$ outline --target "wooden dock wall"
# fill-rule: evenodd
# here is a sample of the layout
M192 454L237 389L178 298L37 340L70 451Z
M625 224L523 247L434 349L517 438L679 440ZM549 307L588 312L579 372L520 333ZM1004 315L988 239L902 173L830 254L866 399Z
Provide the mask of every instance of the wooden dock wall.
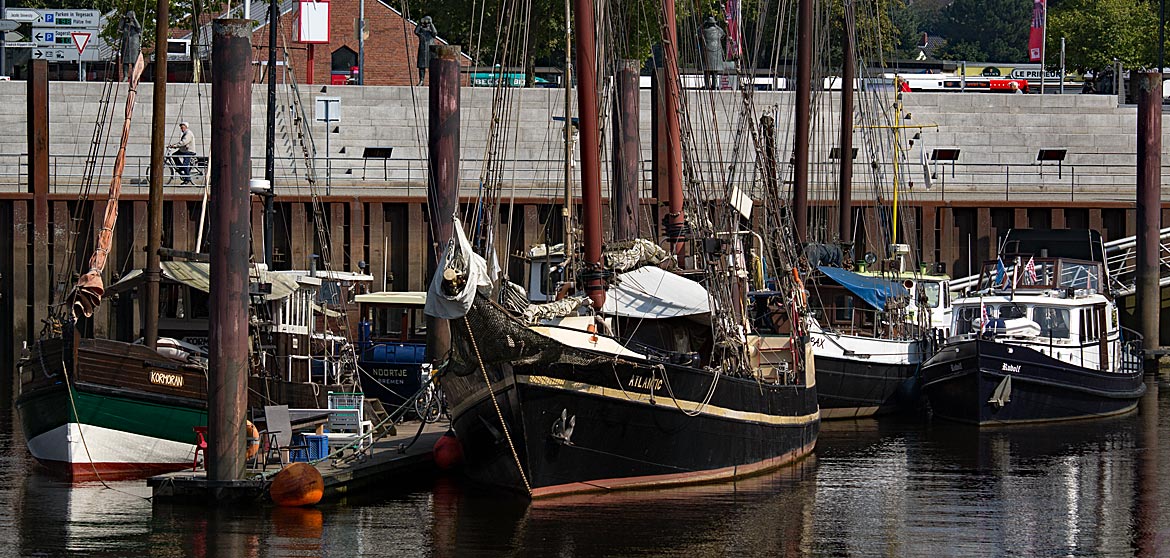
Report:
M33 195L11 194L0 200L0 318L0 335L4 340L0 361L9 368L19 355L22 344L39 335L51 298L56 301L67 291L90 254L78 252L71 261L64 261L70 241L87 247L98 226L92 216L104 212L105 199L80 202L73 196L50 196L48 205L49 241L37 242L32 224ZM1010 228L1092 228L1101 230L1106 240L1133 235L1136 226L1134 203L1020 206L1007 203L942 204L929 202L901 208L913 221L908 240L922 262L943 262L950 276L963 276L983 261L994 256L996 239ZM366 262L376 290L425 290L426 221L423 199L348 199L328 198L321 202L320 222L329 235L329 268L356 272L360 261ZM276 269L308 269L311 254L326 254L316 230L315 206L310 197L279 200L274 235ZM513 254L539 242L560 242L560 207L536 200L518 200L508 216L508 208L503 209L498 246L502 254L510 232ZM108 266L107 284L145 263L146 200L130 195L120 203L120 217ZM167 196L164 209L164 245L181 250L195 250L202 200L193 192ZM132 340L140 326L130 300L106 300L95 316L92 333ZM260 202L253 202L254 252L260 253ZM514 260L505 264L516 281L524 269ZM658 220L649 217L653 202L644 205L644 227ZM874 239L864 249L880 254L884 248ZM133 324L129 331L116 330L119 321ZM1170 223L1170 210L1163 208L1163 220Z

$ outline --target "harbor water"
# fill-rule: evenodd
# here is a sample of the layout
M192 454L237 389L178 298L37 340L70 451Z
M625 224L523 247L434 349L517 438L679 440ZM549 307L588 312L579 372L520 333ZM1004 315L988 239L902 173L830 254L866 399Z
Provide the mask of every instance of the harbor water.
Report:
M529 503L508 495L468 485L451 478L386 479L386 489L304 510L255 506L216 509L152 503L144 481L69 486L36 467L21 438L10 399L0 404L0 556L214 556L237 557L300 556L989 556L1170 556L1170 386L1151 383L1137 413L1095 421L984 430L914 417L824 423L814 456L792 467L737 482L658 491L582 496Z

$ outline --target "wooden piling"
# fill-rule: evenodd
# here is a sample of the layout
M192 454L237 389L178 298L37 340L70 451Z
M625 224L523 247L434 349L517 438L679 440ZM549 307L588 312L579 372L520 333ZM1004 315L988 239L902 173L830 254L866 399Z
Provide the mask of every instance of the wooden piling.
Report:
M209 429L207 472L210 481L228 481L242 478L245 471L245 415L247 399L248 343L249 182L251 171L251 21L220 19L213 22L212 64L215 69L212 82L211 145L211 228L209 367L208 405Z
M1161 214L1160 194L1161 190L1162 81L1160 72L1143 72L1137 79L1138 108L1137 119L1137 198L1136 202L1137 248L1136 302L1141 333L1144 338L1144 348L1148 351L1160 347L1160 263L1159 259ZM1148 366L1152 359L1147 359Z

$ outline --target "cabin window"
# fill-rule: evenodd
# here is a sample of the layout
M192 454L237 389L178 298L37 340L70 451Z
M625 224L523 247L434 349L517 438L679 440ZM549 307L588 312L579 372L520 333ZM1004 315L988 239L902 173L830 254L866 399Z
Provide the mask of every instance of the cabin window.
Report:
M835 312L834 313L834 322L852 323L853 318L853 297L848 295L838 295L834 301Z
M175 318L180 319L184 317L183 301L181 295L182 285L171 283L165 283L160 285L159 312L160 316L166 318Z
M979 317L979 308L974 306L959 307L955 313L954 334L959 335L970 334L973 330L973 321Z
M939 308L941 297L941 287L939 283L934 282L920 281L918 284L922 292L926 302L926 306L930 308Z
M1059 287L1063 288L1086 289L1099 292L1099 271L1098 264L1094 263L1073 263L1065 261L1062 266Z
M188 289L187 294L190 306L190 317L193 319L208 319L210 316L208 301L209 296L208 293L194 289Z
M1087 342L1099 340L1100 335L1099 326L1097 318L1097 309L1084 308L1079 311L1079 330L1082 340Z
M317 303L323 305L338 305L341 303L340 296L341 288L338 282L334 281L323 281L317 293Z
M1069 325L1070 315L1069 309L1060 307L1042 306L1037 306L1034 311L1034 321L1040 326L1040 336L1047 337L1066 339L1070 338L1070 329Z
M1022 318L1026 317L1025 308L1017 304L1006 304L999 307L999 319L1008 320Z

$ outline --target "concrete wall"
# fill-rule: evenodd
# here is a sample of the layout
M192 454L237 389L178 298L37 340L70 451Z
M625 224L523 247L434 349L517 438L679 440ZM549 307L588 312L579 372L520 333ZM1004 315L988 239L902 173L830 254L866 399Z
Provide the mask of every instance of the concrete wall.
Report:
M1007 95L980 93L906 93L904 125L929 125L903 158L902 195L928 203L964 200L1041 201L1057 196L1072 202L1118 201L1118 194L1132 191L1135 182L1136 108L1116 105L1116 97L1100 95ZM329 86L300 86L301 99L311 116L315 96L340 97L342 120L329 126L327 162L325 123L313 122L318 186L325 186L328 167L329 194L422 198L424 192L428 88ZM507 91L507 110L492 114L493 89L465 87L462 92L462 173L466 193L473 193L482 180L509 188L514 187L520 197L543 198L564 181L561 124L551 119L564 113L562 89L519 89ZM53 82L51 86L51 147L55 194L76 189L90 146L104 83ZM720 177L732 160L754 158L750 136L736 133L742 99L735 93L690 92L688 107L695 167L712 178ZM20 191L26 169L24 82L0 83L0 191ZM280 87L276 147L278 184L286 195L307 195L306 163L295 125L291 87ZM892 159L886 130L855 130L857 196L870 199L888 196ZM168 91L168 141L177 137L179 120L190 120L196 135L196 152L209 152L210 85L172 84ZM838 136L834 94L818 94L824 109L814 118L812 197L831 200L837 171L828 155ZM128 153L127 184L145 175L149 152L151 87L141 87ZM762 91L754 96L757 115L767 111L776 115L781 154L791 146L791 93ZM256 176L263 175L265 87L258 84L253 94L253 155ZM118 90L108 125L116 137L100 145L106 174L112 166L125 92L124 83ZM641 107L644 178L649 179L650 139L650 92L643 89ZM959 148L961 153L956 163L920 163L923 149L929 157L935 148ZM1056 163L1036 164L1039 148L1067 149L1067 156L1058 170ZM365 147L394 147L392 159L362 159ZM888 112L870 102L858 108L888 118ZM869 175L872 161L879 163L880 176ZM930 190L925 189L927 173L932 175ZM608 178L608 163L603 163L603 180ZM493 161L492 173L484 169L488 159Z

